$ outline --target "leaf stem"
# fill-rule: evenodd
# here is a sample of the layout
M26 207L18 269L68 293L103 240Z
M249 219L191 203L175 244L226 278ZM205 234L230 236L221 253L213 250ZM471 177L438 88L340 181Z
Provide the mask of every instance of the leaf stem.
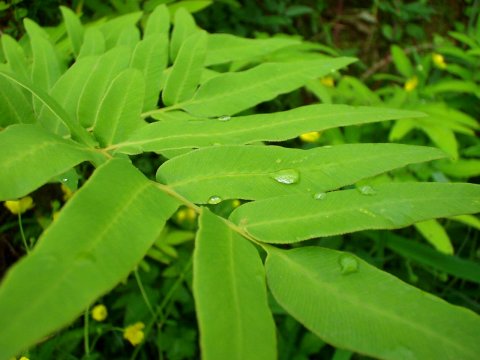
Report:
M149 111L145 112L141 114L141 117L144 118L157 114L174 110L181 108L184 104L185 103L179 103L174 105L162 108Z

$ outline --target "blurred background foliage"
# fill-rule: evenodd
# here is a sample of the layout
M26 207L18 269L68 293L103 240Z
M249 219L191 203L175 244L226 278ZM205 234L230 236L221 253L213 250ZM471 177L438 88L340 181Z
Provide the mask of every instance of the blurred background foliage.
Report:
M437 146L449 155L450 159L412 166L371 179L370 183L390 181L465 181L478 183L480 176L480 142L478 138L480 111L480 0L387 0L358 1L302 0L192 0L187 1L159 0L41 0L0 0L0 32L20 39L24 34L23 19L27 17L44 26L55 26L61 22L60 5L67 6L81 16L84 23L139 10L151 11L159 4L168 4L172 13L181 6L193 13L199 26L213 33L225 32L247 37L286 36L306 39L311 47L330 55L353 55L360 59L347 70L310 82L307 87L258 106L257 112L279 111L317 102L413 109L423 111L426 117L397 122L374 124L307 134L282 145L307 149L316 146L361 142L394 142ZM86 358L83 352L84 319L80 319L72 326L30 352L31 359L115 359L132 358L189 359L198 357L198 337L191 287L191 262L196 214L182 207L175 215L137 270L111 293L98 301L108 308L107 320L89 322L92 352ZM313 240L306 243L354 252L371 263L394 274L405 281L454 303L480 312L480 285L462 278L467 263L480 261L480 221L474 215L454 218L428 221L396 232L366 232ZM289 316L272 300L279 333L279 353L282 359L360 359L365 357L326 345ZM22 222L26 239L31 246L78 185L85 181L92 169L86 164L75 172L61 176L67 184L51 184L31 193L35 206L24 215ZM1 207L0 212L0 277L24 252L16 215ZM123 340L120 326L133 323L140 318L145 324L145 342L135 348ZM138 168L151 178L163 160L153 153L132 158ZM211 208L216 212L225 216L241 203L237 199ZM156 304L162 319L151 319L149 302Z

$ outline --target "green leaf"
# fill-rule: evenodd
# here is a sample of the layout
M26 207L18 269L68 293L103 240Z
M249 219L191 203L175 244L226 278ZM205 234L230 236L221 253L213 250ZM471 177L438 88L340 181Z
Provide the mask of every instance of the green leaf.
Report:
M206 53L206 46L207 36L206 32L202 31L190 36L184 41L180 48L174 64L167 78L162 95L163 102L168 106L186 101L192 98L200 81L201 76Z
M117 17L101 25L99 29L102 33L105 39L106 50L112 49L117 44L118 40L121 35L123 30L127 28L135 27L137 22L139 21L142 15L142 12L133 12L128 14Z
M92 126L94 119L100 105L100 103L112 81L120 72L128 67L130 62L130 50L126 47L117 47L96 58L96 62L92 66L89 72L84 75L80 82L70 85L78 88L74 91L79 93L77 98L71 98L66 107L70 113L74 108L76 120L85 127Z
M46 127L55 132L61 124L64 128L68 127L71 131L73 138L78 140L87 145L93 145L94 141L90 136L78 123L74 122L60 105L44 91L36 86L16 75L0 71L0 76L23 88L28 91L53 114L59 121L55 124L55 128Z
M227 34L208 34L208 47L205 65L208 66L241 60L245 60L257 58L291 46L300 44L301 43L298 39L283 38L249 39Z
M36 122L31 97L26 95L25 91L4 77L0 77L0 127L5 127L12 124L19 123L32 123Z
M3 53L8 65L12 71L18 75L23 77L26 79L30 79L26 56L22 47L18 43L18 42L7 34L2 34L1 40L2 44Z
M242 226L248 233L262 241L273 243L289 243L319 237L336 235L370 229L394 229L404 227L420 221L463 214L472 214L480 211L480 185L448 183L389 183L365 188L330 192L318 200L310 195L289 195L243 204L231 214L231 220Z
M427 161L444 156L443 152L433 148L394 144L352 144L330 147L321 147L308 150L293 149L273 146L220 146L208 147L179 156L162 164L157 173L157 180L167 184L183 196L195 203L207 203L212 194L225 200L234 198L254 200L290 194L318 193L336 189L358 181L411 163ZM293 169L299 176L298 182L289 186L275 180L277 174Z
M137 27L132 25L132 26L127 27L122 29L122 30L117 39L116 46L116 47L121 46L126 46L132 49L140 42L141 34L140 36L140 31Z
M63 65L60 61L51 42L43 36L43 34L35 23L29 19L25 19L24 24L29 37L33 55L32 74L32 82L46 91L50 90L53 85L61 75L63 71Z
M454 132L452 130L445 126L422 122L418 126L421 130L425 132L435 145L450 155L452 159L458 159L458 143L455 136Z
M403 75L404 77L408 78L412 77L414 73L412 65L410 61L403 50L403 49L396 45L392 45L391 48L391 52L393 61L399 73Z
M82 46L84 34L84 30L81 22L75 13L70 9L61 5L60 8L64 21L67 32L73 52L74 56L78 57L80 50Z
M470 310L448 304L443 300L404 283L391 275L376 268L351 254L318 247L304 247L287 251L272 248L269 252L266 263L268 284L276 300L294 317L323 340L335 346L382 359L476 359L480 350L478 335L480 331L480 318Z
M179 206L174 199L160 191L154 183L148 180L130 164L121 160L113 160L100 167L88 181L65 206L56 220L40 238L33 252L21 260L7 273L0 288L0 317L2 321L0 332L0 352L2 360L13 356L55 331L69 324L100 296L110 290L129 274L143 257L161 231L166 221Z
M415 227L425 239L439 251L445 254L453 254L454 250L450 239L447 232L445 230L436 220L435 219L424 221L414 224Z
M121 152L134 153L144 151L152 151L159 152L169 149L192 148L210 146L216 144L228 145L254 143L260 141L283 141L307 132L324 130L341 126L345 126L411 117L423 116L423 113L400 110L372 108L368 107L354 107L343 105L318 104L305 106L282 112L235 117L221 117L217 119L197 119L190 121L163 121L150 124L145 128L135 133L128 141L121 145ZM160 114L176 114L174 111Z
M105 53L105 39L101 31L96 28L87 28L85 32L83 41L77 60L88 56L95 55L99 55Z
M109 87L105 92L100 103L92 125L94 135L102 146L107 147L113 144L126 139L133 131L145 125L145 123L140 116L142 109L145 85L142 73L136 69L126 69L117 76L111 83Z
M187 10L183 8L179 8L174 14L170 12L174 17L174 28L173 28L170 46L170 57L173 63L176 58L182 44L187 38L198 30L193 17Z
M406 258L427 266L432 267L440 271L445 272L454 276L480 284L480 265L473 261L465 260L459 257L441 253L428 246L397 236L390 234L382 239L389 248Z
M144 111L155 109L160 96L160 91L163 86L163 72L166 68L168 60L168 39L166 35L159 34L144 39L138 43L133 53L130 67L141 70L143 73L145 81L145 94L144 103L142 109Z
M230 228L223 219L203 208L200 218L194 253L193 289L200 330L200 344L202 351L202 358L206 360L237 359L256 359L261 360L276 359L276 344L275 325L268 305L263 265L258 252L253 245Z
M48 181L53 177L63 173L81 162L91 159L92 155L91 151L72 141L63 139L50 133L36 125L12 125L0 133L0 141L2 148L0 155L0 172L5 175L0 177L0 199L5 200L18 198L28 194Z
M200 11L205 8L209 6L213 3L213 0L181 0L179 1L174 3L170 5L169 6L170 11L174 16L179 9L184 9L186 10L190 13L194 13Z
M455 221L460 222L469 226L475 229L480 230L480 220L476 217L472 215L460 215L458 216L450 217L450 219Z
M311 79L323 76L333 70L337 70L355 61L351 58L336 58L289 63L265 63L248 70L236 73L226 73L213 78L204 83L198 90L192 100L178 106L197 116L215 116L232 115L261 103L272 99L281 94L290 92L304 85Z
M146 24L144 35L144 39L152 36L156 37L162 34L168 36L170 27L170 16L169 11L166 5L163 4L156 7L153 12L149 15L148 20Z
M435 167L437 168L447 175L458 178L469 178L473 177L480 176L480 160L474 159L460 159L453 162L449 161L435 163Z

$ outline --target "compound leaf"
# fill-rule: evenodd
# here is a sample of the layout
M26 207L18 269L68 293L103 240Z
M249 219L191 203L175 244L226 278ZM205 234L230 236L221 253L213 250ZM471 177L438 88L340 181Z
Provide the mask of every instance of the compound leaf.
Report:
M167 119L169 114L179 114L170 121L162 121L153 123L133 134L125 143L120 145L120 151L127 153L136 153L144 151L160 152L172 149L189 149L208 146L216 144L227 145L255 143L261 141L283 141L311 131L320 131L332 128L403 118L423 116L419 112L369 107L355 107L343 105L330 105L318 104L305 106L290 110L276 113L234 117L221 117L217 119L194 119L182 118L185 113L167 112L163 113Z
M206 53L206 47L207 35L205 31L200 31L189 36L183 43L180 48L174 64L167 78L162 95L163 102L168 106L188 100L193 96L200 81L201 76Z
M368 186L359 189L344 190L326 193L326 195L316 199L310 195L289 195L252 202L242 205L231 214L231 219L242 226L248 233L262 241L274 243L289 243L319 237L336 235L370 229L394 229L404 227L420 221L449 216L480 212L480 185L453 183L390 183L375 186L375 188ZM296 186L293 184L284 186Z
M412 163L427 161L444 157L443 151L433 148L394 144L350 144L331 147L321 147L308 150L295 149L272 146L216 146L200 149L177 157L164 163L157 172L157 180L167 184L192 202L205 204L212 195L225 199L236 198L253 200L290 194L312 194L333 190L356 182L362 179ZM290 170L295 171L299 178L292 187L276 180L276 176Z
M204 208L201 213L194 254L194 275L193 285L195 301L200 330L200 342L202 350L202 358L207 360L236 359L256 359L261 360L276 359L275 325L268 305L263 266L260 256L254 246L227 226L225 221ZM222 337L227 332L229 337Z
M48 181L53 177L63 173L79 163L91 159L92 155L91 151L72 141L64 139L49 132L38 125L12 125L0 133L0 141L2 148L0 155L0 173L4 174L0 178L0 200L14 199L28 194Z
M0 289L0 317L2 321L0 332L0 357L7 359L53 332L70 323L98 297L110 290L129 273L142 258L160 233L166 221L179 206L174 199L164 193L130 164L122 160L112 160L99 168L88 181L65 206L56 220L40 238L36 247L31 253L12 267L3 280Z
M480 328L480 317L468 309L451 305L440 299L407 284L351 254L318 247L304 247L287 251L276 249L269 250L266 265L268 284L275 298L285 310L323 340L337 347L344 348L381 359L456 359L476 359L480 350L478 335Z
M304 85L311 79L320 77L334 70L341 69L356 60L352 58L332 58L327 59L288 63L265 63L248 70L236 73L228 73L217 76L207 81L199 88L194 97L183 105L179 105L183 109L197 116L219 116L232 115L261 103L272 99L281 94L290 92Z
M124 140L129 136L131 132L143 126L145 123L140 116L142 108L145 87L142 73L136 69L127 69L122 72L113 80L103 96L100 103L92 125L94 134L102 146L106 147L117 142Z

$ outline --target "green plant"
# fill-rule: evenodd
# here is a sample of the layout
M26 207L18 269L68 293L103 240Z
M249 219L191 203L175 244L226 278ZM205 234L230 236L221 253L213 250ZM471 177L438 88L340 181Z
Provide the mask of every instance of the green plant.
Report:
M87 179L35 243L34 249L7 272L0 288L0 358L8 359L72 322L85 310L85 355L90 356L88 307L134 271L151 319L148 331L166 321L163 300L152 301L135 269L146 254L165 262L176 256L175 245L188 241L191 233L168 226L167 235L162 230L167 222L183 206L200 215L192 258L178 274L181 279L192 260L194 295L202 355L205 359L272 359L276 357L276 333L268 293L285 310L323 340L338 347L381 358L477 358L480 318L472 311L452 305L403 282L353 254L319 246L315 239L370 229L394 229L432 218L474 213L480 210L480 187L472 184L436 183L402 183L368 184L368 178L411 164L443 158L445 153L433 148L395 144L349 144L303 150L270 145L313 131L422 116L419 112L381 108L318 104L275 113L247 115L242 112L350 64L355 59L326 57L295 40L278 38L255 40L220 34L209 34L197 28L193 18L183 9L177 10L171 37L168 8L160 6L151 14L142 33L136 26L142 14L134 13L85 27L71 11L62 7L66 32L58 32L55 43L35 22L25 20L31 50L5 35L1 39L6 62L0 66L1 92L0 170L0 200L11 200L25 196L49 181L57 182L74 178L76 174ZM148 151L164 156L153 181L135 166ZM458 259L473 270L456 275L478 283L478 264ZM137 331L131 344L141 342L141 324L128 329ZM77 164L90 162L95 169L80 172ZM306 247L300 242L312 239Z

